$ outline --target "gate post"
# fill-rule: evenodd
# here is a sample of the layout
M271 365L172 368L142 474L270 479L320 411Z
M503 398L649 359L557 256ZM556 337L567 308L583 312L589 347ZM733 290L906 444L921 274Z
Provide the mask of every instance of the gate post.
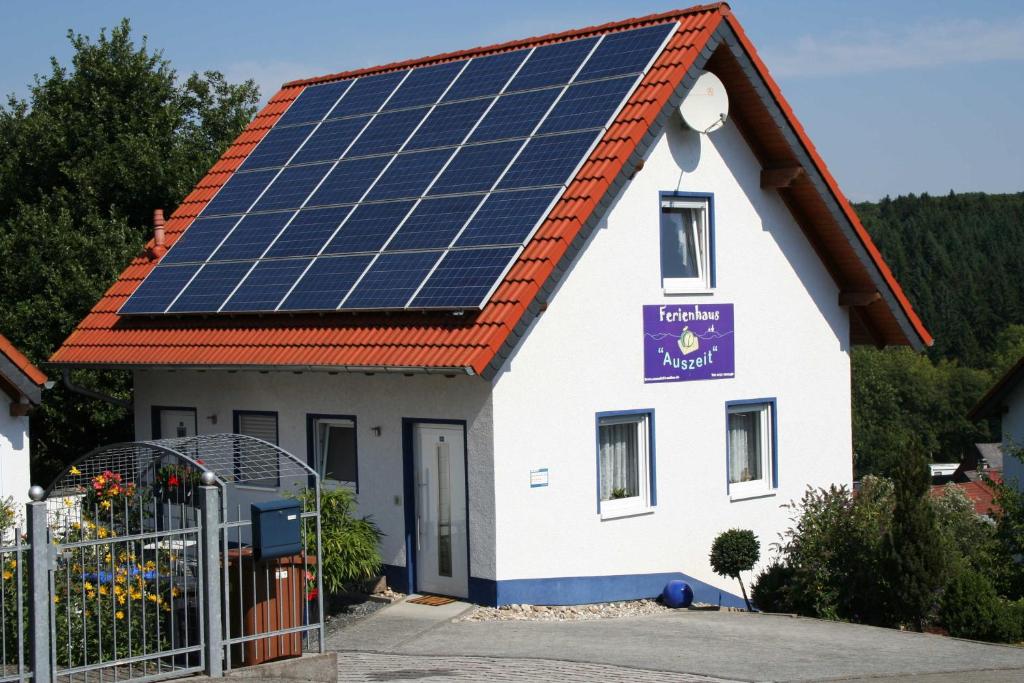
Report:
M203 610L203 621L205 629L205 674L211 677L223 677L223 642L222 601L220 543L220 489L215 485L216 477L212 472L207 471L202 473L200 480L199 497L201 516L201 549L203 561L203 572L201 589L204 593Z
M28 568L29 582L30 644L30 662L33 678L38 683L49 683L52 679L51 659L52 655L50 621L52 602L50 591L49 573L51 568L50 555L50 543L47 520L47 505L44 499L45 491L39 486L32 486L29 491L31 501L27 505L27 529L30 546Z

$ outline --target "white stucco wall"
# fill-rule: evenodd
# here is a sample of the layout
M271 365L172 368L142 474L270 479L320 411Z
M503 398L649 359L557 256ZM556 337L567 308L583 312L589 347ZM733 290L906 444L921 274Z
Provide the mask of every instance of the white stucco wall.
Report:
M28 416L14 417L9 414L7 399L0 404L0 499L13 497L19 512L23 516L24 509L21 504L28 502L28 490L30 486L29 423Z
M151 438L151 406L196 407L198 433L232 432L234 410L278 411L279 446L303 459L307 457L306 414L355 415L357 430L360 514L371 514L386 535L381 543L384 563L405 567L402 418L462 420L467 421L469 510L472 576L494 578L493 523L493 482L491 460L491 421L488 383L477 377L407 376L380 373L373 375L275 372L263 374L256 372L136 371L135 376L135 429L137 438ZM381 426L381 436L375 436L370 428ZM208 418L216 415L216 425Z
M680 572L736 593L735 582L713 575L707 560L713 537L730 527L753 528L762 542L762 559L789 521L780 505L801 496L807 485L851 484L851 418L847 312L838 306L838 289L776 193L759 188L760 167L733 124L702 138L673 122L670 132L656 143L642 171L629 184L497 379L493 393L498 579L515 579ZM654 384L643 384L642 305L661 303L732 303L735 307L735 379ZM652 514L602 521L596 506L595 412L649 408L655 409L657 506ZM714 192L718 289L711 295L665 296L661 290L659 252L659 191ZM779 486L774 496L731 502L726 489L725 401L777 397ZM550 485L530 489L529 469L549 467Z
M1020 383L1006 398L1005 403L1007 411L1002 417L1002 439L1004 446L1004 476L1007 481L1016 480L1018 487L1024 491L1024 465L1017 458L1010 456L1011 452L1024 449L1024 383Z

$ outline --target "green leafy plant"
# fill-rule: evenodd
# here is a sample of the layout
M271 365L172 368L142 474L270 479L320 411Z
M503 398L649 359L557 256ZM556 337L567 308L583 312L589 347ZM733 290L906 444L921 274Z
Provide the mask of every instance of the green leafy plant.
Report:
M790 586L793 580L794 570L790 567L776 560L770 563L755 579L751 592L751 600L758 609L765 612L784 613L794 612Z
M369 516L360 518L354 515L355 494L346 487L333 490L322 490L320 496L322 551L320 571L325 591L329 593L336 593L362 584L380 573L382 561L379 549L379 542L383 534ZM313 554L317 551L315 528L308 519L305 535L307 553ZM311 489L300 496L306 511L315 509L315 493Z
M623 499L629 496L625 488L618 487L620 488L613 488L611 492L611 500Z
M972 569L966 569L957 573L946 586L941 602L940 611L941 620L952 636L994 642L1019 642L1024 635L1023 611L1021 602L1014 603L999 597L991 582L982 574Z
M713 543L710 555L710 562L714 571L720 575L734 578L740 583L741 589L748 611L752 611L751 604L747 596L746 588L740 576L741 572L751 570L760 557L760 546L757 538L752 530L732 529L719 534Z

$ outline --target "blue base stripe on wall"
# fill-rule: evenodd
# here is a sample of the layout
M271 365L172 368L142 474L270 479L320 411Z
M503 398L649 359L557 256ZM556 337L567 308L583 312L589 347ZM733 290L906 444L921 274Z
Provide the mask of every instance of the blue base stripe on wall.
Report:
M660 595L666 583L671 580L684 580L692 587L695 601L715 605L744 608L745 604L739 596L678 572L626 575L496 580L473 577L469 578L469 601L480 605L497 606L512 604L569 605L652 598ZM408 593L408 573L405 567L384 564L383 572L390 586L396 591Z

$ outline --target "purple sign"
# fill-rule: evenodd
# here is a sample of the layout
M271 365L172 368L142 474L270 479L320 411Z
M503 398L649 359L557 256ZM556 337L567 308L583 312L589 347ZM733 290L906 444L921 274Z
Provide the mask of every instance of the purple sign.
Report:
M644 346L644 382L649 383L733 378L735 374L734 317L732 304L679 304L675 305L644 305L643 310Z

